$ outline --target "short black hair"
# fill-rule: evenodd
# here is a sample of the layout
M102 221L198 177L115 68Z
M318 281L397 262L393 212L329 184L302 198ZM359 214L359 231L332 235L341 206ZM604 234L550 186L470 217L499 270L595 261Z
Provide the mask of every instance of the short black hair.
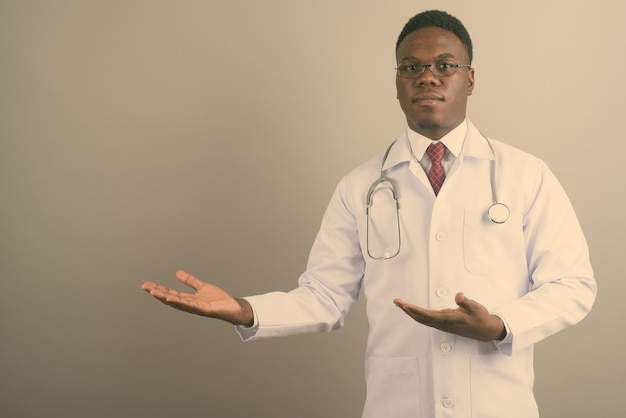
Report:
M444 11L436 10L428 10L420 13L411 18L405 25L398 38L396 45L396 52L400 44L409 34L419 29L426 27L438 27L451 32L458 37L467 50L470 62L471 64L473 57L473 53L472 42L469 34L465 27L460 20Z

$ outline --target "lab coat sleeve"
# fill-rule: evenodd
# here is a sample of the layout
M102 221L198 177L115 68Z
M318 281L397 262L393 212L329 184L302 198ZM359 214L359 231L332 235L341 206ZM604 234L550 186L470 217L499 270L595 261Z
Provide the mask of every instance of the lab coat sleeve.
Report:
M262 338L328 331L342 327L346 317L358 296L364 269L364 262L358 236L356 220L347 198L345 178L339 184L324 215L321 227L313 245L306 270L299 279L297 288L289 292L274 292L244 298L251 304L255 313L255 326L251 328L236 327L236 330L244 341Z
M583 319L590 310L596 295L596 284L591 266L586 242L577 218L569 200L557 179L542 161L539 161L534 191L530 194L524 218L524 236L530 280L530 291L523 297L499 307L494 313L505 319L510 331L510 337L497 345L499 350L505 354L511 355Z

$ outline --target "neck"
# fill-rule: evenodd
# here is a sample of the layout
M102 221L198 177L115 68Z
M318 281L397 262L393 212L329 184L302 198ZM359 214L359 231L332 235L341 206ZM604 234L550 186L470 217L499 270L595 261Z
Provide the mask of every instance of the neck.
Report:
M409 123L409 128L423 136L433 141L439 140L458 127L466 119L464 118L457 123L450 126L443 126L439 124L429 124L425 123L413 124Z

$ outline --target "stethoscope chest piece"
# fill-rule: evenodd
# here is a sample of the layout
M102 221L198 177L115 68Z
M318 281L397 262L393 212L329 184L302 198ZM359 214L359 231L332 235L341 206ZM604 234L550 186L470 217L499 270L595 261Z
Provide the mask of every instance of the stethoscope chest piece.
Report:
M501 203L494 203L489 207L488 211L488 215L491 221L495 223L500 224L505 223L508 219L510 215L510 210L505 204Z

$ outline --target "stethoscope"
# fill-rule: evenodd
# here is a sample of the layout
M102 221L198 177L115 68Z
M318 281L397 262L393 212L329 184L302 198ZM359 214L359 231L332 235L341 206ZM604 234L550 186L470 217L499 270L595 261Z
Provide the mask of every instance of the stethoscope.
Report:
M379 178L373 182L368 191L366 198L366 216L367 220L366 233L366 241L367 253L370 258L374 260L385 260L393 258L399 254L401 247L401 236L399 214L399 197L397 184L394 180L386 176L384 165L389 153L395 142L395 140L387 149L383 157L381 165L381 172ZM395 207L397 231L397 249L393 252L386 252L378 257L371 254L370 247L370 214L373 200L373 196L382 190L386 190L390 192L394 202ZM494 155L494 159L490 163L490 178L492 197L492 203L487 210L487 214L490 220L496 224L504 224L509 218L510 214L510 210L507 205L499 202L497 194L497 186L496 177L497 165L494 151L491 143L487 137L481 133Z

